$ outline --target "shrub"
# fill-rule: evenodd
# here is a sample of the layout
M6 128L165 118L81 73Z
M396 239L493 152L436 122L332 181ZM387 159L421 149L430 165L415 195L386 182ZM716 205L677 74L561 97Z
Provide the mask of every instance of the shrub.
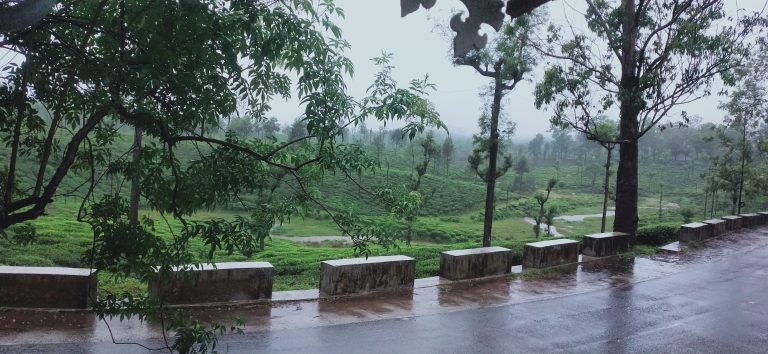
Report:
M679 212L683 219L685 223L690 223L695 215L695 212L690 208L684 208L679 210Z
M456 223L460 223L461 221L458 217L454 216L450 216L446 217L442 217L438 219L443 222Z
M637 235L637 241L639 244L655 246L661 246L677 240L679 232L680 226L676 224L659 224L656 225L639 228Z

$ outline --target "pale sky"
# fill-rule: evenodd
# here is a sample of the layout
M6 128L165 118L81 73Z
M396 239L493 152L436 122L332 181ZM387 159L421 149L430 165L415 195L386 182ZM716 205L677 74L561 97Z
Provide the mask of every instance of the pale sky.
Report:
M427 74L438 89L430 97L452 135L470 135L478 130L476 121L486 100L479 95L490 82L468 67L458 67L451 64L451 38L447 38L438 27L447 28L451 15L466 10L460 0L441 0L430 10L420 9L404 18L400 18L400 5L398 0L335 0L336 4L345 10L346 18L340 22L344 38L352 44L347 56L354 62L355 74L348 82L349 91L355 98L362 98L377 69L370 60L385 51L393 53L394 77L404 88L413 79ZM518 127L515 139L528 140L538 132L548 136L550 112L536 110L533 104L533 88L545 66L541 65L531 78L534 82L523 82L512 92L507 94L503 109L506 115L516 122ZM578 26L583 17L580 13L585 6L582 0L556 0L544 6L549 14L548 19L556 24L565 25L570 21ZM712 96L680 108L691 114L701 116L705 122L721 122L724 115L717 107L722 97ZM274 114L283 123L290 123L303 112L297 100L283 101L277 98L272 104ZM726 0L728 15L735 16L739 8L755 11L764 10L767 0ZM0 62L14 61L15 56L8 58L7 52L0 51ZM680 109L670 114L669 119L673 121L679 120ZM492 36L495 32L487 26L484 31ZM378 126L372 122L368 122L369 127Z
M488 85L488 79L481 76L468 67L457 67L452 65L450 59L450 39L444 37L436 27L447 25L452 14L466 9L459 0L441 0L430 10L421 9L404 18L400 17L399 0L336 0L337 4L346 11L346 19L341 22L344 38L352 44L348 56L355 64L355 76L348 82L350 93L356 97L363 97L376 71L375 67L369 60L384 51L394 53L394 76L403 87L412 79L428 74L438 89L430 97L452 134L467 135L477 131L476 121L485 100L478 95ZM518 124L516 139L526 140L549 129L549 112L536 110L533 104L533 89L536 82L525 82L507 96L504 108L509 117ZM566 17L576 24L582 17L577 11L585 6L578 0L558 0L546 5L550 21L564 25ZM720 97L713 96L683 107L687 112L701 116L705 121L720 122L724 114L717 109ZM302 112L295 102L273 102L274 114L284 122L290 122ZM737 7L757 11L763 8L766 0L728 0L729 14L735 15ZM675 120L680 117L678 111L669 118ZM493 33L489 26L488 32Z

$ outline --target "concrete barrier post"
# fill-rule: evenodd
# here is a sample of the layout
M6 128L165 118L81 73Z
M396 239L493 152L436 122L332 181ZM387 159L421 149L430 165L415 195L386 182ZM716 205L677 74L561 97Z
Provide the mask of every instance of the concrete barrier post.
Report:
M725 216L721 218L726 221L726 227L728 231L735 231L741 229L742 225L742 218L739 216Z
M709 230L708 237L710 238L719 236L727 232L726 221L722 219L712 219L703 221L704 224L710 225Z
M359 294L382 290L409 289L413 288L415 279L415 261L412 257L401 256L389 256L333 260L321 262L320 277L320 294L331 296L349 294Z
M166 276L160 275L150 283L149 288L150 293L169 304L181 304L210 303L270 299L272 295L274 267L268 262L222 262L224 263L208 264L204 265L199 269L192 268L188 270L177 269Z
M579 244L577 241L566 239L559 239L525 244L523 267L538 268L543 268L578 262Z
M630 235L626 233L616 232L610 232L606 233L587 235L583 239L582 254L592 257L602 257L611 256L626 252L629 250L630 244Z
M439 275L444 278L451 280L459 280L485 277L503 275L511 271L511 250L501 247L485 247L481 248L467 249L442 252L441 254Z
M709 237L711 225L703 223L689 223L682 226L679 232L679 241L685 243L693 241L701 241L705 240Z
M97 274L89 269L53 267L32 267L0 266L0 307L56 308L71 309L79 309L88 308L97 297Z

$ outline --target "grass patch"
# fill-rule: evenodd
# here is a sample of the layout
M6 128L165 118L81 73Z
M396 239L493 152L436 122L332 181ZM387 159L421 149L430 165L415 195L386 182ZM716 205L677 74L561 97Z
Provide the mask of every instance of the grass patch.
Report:
M518 276L522 279L527 281L538 280L556 280L560 278L561 274L552 268L542 268L540 269L534 268L530 269L526 269Z
M649 245L635 244L629 251L622 254L619 256L626 258L633 258L637 256L650 256L655 254L659 252L659 247Z
M117 279L106 273L99 273L98 285L99 291L104 291L116 294L128 293L134 295L142 295L147 294L148 290L147 284L137 279L133 278Z

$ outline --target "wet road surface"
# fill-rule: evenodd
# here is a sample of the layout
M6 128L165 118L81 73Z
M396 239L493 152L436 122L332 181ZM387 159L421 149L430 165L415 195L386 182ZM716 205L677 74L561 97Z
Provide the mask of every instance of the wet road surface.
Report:
M706 249L684 257L689 259L636 260L605 265L585 264L573 269L565 268L557 279L500 280L449 287L433 286L415 290L413 294L388 295L379 299L350 298L326 302L299 303L270 308L256 307L238 310L251 319L248 334L223 337L218 349L224 352L247 353L505 353L513 352L660 353L768 353L768 245L765 241L768 236L762 231L715 240ZM55 339L65 343L50 342L31 345L18 336L34 336L34 332L22 331L9 334L0 323L0 343L9 342L0 352L66 353L70 352L117 353L141 353L147 351L135 345L116 345L103 341L88 342L64 337ZM133 338L151 347L162 346L158 339L142 339L141 334L153 331L142 328ZM215 312L207 311L208 316L216 318Z

